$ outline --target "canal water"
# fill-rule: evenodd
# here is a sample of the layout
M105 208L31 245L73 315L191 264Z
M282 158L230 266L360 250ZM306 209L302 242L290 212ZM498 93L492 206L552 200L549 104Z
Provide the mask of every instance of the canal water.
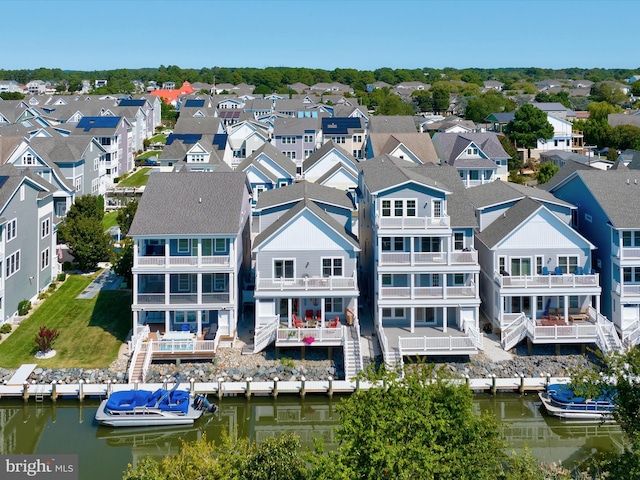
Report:
M194 440L206 433L207 439L216 441L224 431L231 436L249 438L251 442L261 442L266 438L287 431L296 432L304 446L312 447L314 438L321 437L328 449L336 446L334 430L339 422L336 406L341 401L340 397L309 396L305 398L281 396L275 399L268 397L253 397L249 402L243 398L223 398L218 413L202 417L193 427L115 429L96 426L94 417L99 401L93 400L80 403L76 400L59 401L54 404L47 399L39 403L8 399L0 399L0 454L77 454L79 458L79 479L118 480L129 463L135 466L144 456L160 457L177 453L182 440ZM620 448L623 440L620 430L616 425L564 423L542 414L536 395L520 396L507 394L495 396L476 396L474 407L478 412L487 410L494 413L498 419L506 424L505 439L516 451L528 446L535 457L548 463L560 463L569 468L596 453Z

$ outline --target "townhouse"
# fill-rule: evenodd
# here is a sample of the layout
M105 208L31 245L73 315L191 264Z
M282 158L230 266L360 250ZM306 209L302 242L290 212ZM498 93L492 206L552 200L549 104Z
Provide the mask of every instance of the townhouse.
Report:
M494 331L500 332L503 346L507 351L524 339L528 340L529 349L534 344L555 344L558 350L561 344L586 344L595 343L605 352L617 350L620 346L613 324L600 313L600 287L598 274L592 268L591 253L595 246L572 228L571 224L577 210L575 206L552 195L544 190L503 182L492 182L469 190L468 194L474 206L479 225L475 240L481 270L480 279L480 293L483 310Z
M321 143L325 143L331 141L345 149L347 152L351 152L356 159L360 159L364 158L367 131L365 127L363 118L357 117L324 117L321 119L322 139Z
M456 170L448 165L425 164L421 166L386 154L360 163L359 188L359 223L361 254L361 292L368 298L386 363L392 365L401 364L404 356L421 355L464 355L477 353L482 347L482 338L479 329L479 294L478 285L479 265L473 237L476 220L464 186Z
M56 219L53 194L56 188L34 173L20 171L11 164L0 165L0 324L10 321L17 315L18 305L23 300L35 301L39 293L47 288L54 279L58 272L56 248Z
M249 187L243 172L224 172L206 173L182 171L175 173L157 173L151 176L141 199L129 232L134 243L133 278L133 331L137 339L153 334L151 338L162 341L180 340L191 353L211 356L221 340L233 341L236 337L242 287L249 268L249 223L250 206ZM157 355L172 349L168 344L158 343Z
M367 159L386 154L418 164L427 162L438 163L437 155L430 136L417 131L413 118L409 116L374 116L370 119L365 151L365 155Z
M285 154L290 159L296 163L296 167L302 173L302 167L303 161L311 156L315 151L320 142L320 121L316 118L275 118L273 125L273 142L274 146Z

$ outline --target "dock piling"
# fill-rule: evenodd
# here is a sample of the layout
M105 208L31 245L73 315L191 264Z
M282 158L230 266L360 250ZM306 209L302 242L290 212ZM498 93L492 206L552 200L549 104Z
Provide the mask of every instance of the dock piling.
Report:
M224 380L223 376L218 378L218 382L217 391L218 399L221 400L223 395L222 383Z
M84 380L82 379L81 378L78 382L78 397L81 402L84 400Z
M248 377L247 376L246 381L245 395L247 399L250 399L251 395L251 387L252 377Z
M30 386L29 382L25 382L23 386L23 391L22 395L25 402L27 402L29 397L29 386Z
M274 398L277 398L278 394L278 383L279 379L278 377L274 377L273 380L273 387L272 394Z
M51 384L51 400L55 403L57 400L58 395L57 393L56 380L53 380Z
M332 376L328 376L328 392L329 398L332 398L333 394L333 378Z
M491 374L491 394L495 396L496 394L497 389L496 384L496 378L495 374Z
M300 392L301 398L305 398L306 392L305 384L306 378L303 376L301 376L300 379L301 383Z

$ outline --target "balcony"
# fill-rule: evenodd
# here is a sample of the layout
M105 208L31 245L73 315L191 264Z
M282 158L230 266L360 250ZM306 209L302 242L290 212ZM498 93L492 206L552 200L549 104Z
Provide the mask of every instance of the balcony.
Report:
M378 262L380 266L395 266L399 265L410 266L445 265L457 265L462 264L477 265L478 259L476 251L465 251L462 252L381 252Z
M357 291L357 280L355 274L351 277L338 277L334 276L328 277L279 278L260 278L259 274L256 275L256 285L255 289L256 293L268 291L307 291L328 290L333 291L337 290L352 291Z
M134 267L142 267L161 268L181 266L210 267L230 267L230 255L204 256L137 256Z
M413 230L436 229L450 228L450 217L445 215L440 217L386 217L376 216L376 227L379 229L402 230Z
M502 288L525 289L556 288L599 287L599 274L585 275L566 274L560 275L543 275L521 276L514 276L502 275L495 271L494 276L494 281Z
M478 293L477 285L462 286L430 287L380 287L379 298L381 300L414 299L437 299L460 298L473 299L477 297Z
M640 261L640 248L628 247L612 246L612 254L620 260L636 261Z
M615 292L619 295L625 297L637 297L637 300L640 301L640 284L627 284L616 282L614 280L613 284Z
M164 293L138 293L137 298L137 305L195 305L199 303L197 293L171 293L168 296ZM216 292L214 293L202 293L200 304L228 304L230 301L230 292Z

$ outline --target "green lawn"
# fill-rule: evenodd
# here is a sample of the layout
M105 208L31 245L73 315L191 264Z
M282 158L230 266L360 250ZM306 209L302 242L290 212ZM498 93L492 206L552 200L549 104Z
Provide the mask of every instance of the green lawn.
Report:
M115 211L107 212L104 216L102 222L104 232L105 231L109 229L110 227L118 225L117 224L117 218L118 212L116 209Z
M165 144L167 139L167 135L163 134L157 134L150 138L150 143L152 144L157 143L161 143Z
M127 187L138 187L146 185L148 180L148 174L151 169L152 168L146 167L140 169L136 172L118 183L117 186L122 188Z
M159 150L150 150L148 151L137 156L136 155L136 160L138 160L155 157L159 157L162 152Z
M7 368L16 368L25 363L36 363L43 368L106 368L117 356L119 349L131 327L131 293L123 291L102 291L91 300L79 300L75 297L83 291L96 275L91 276L73 275L54 293L4 341L0 345L0 366ZM36 350L34 339L41 324L59 331L59 336L53 345L57 353L53 358L40 360L34 357Z

